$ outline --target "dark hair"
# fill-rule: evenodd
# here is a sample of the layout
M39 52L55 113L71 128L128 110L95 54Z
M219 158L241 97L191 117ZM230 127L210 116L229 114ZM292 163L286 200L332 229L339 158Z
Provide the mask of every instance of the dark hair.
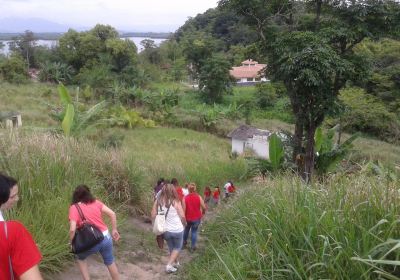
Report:
M0 173L0 206L6 202L8 201L10 194L10 190L17 184L17 180L11 177L4 174Z
M87 204L93 203L95 200L94 196L91 193L89 189L86 185L78 185L75 190L72 197L72 204L75 204L81 202Z
M160 178L157 182L157 186L165 182L164 178Z
M175 186L179 185L178 184L178 180L176 178L172 178L171 180L171 184L173 184Z

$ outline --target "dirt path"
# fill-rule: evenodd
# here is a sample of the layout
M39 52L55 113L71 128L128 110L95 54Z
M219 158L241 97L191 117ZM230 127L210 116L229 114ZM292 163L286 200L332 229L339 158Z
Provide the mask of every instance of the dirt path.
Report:
M182 279L182 269L179 269L177 273L169 274L165 273L165 266L168 260L168 252L166 242L163 250L158 249L149 219L145 217L131 217L126 221L121 229L121 240L114 246L117 265L121 275L121 280L150 280L173 279ZM111 279L107 269L104 265L100 256L93 256L87 259L91 279ZM50 280L76 280L81 279L79 271L75 264L71 264L72 267L59 274L47 276L46 279ZM204 242L201 235L201 226L199 230L198 249L194 254L186 250L182 250L179 259L183 268L196 254L201 254L202 248L204 248ZM210 220L214 211L210 211L205 215L205 220Z

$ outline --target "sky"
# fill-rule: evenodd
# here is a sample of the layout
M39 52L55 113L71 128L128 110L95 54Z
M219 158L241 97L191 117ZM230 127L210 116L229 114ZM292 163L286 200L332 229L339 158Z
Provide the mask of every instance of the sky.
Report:
M11 18L38 18L73 27L93 27L96 23L109 24L120 30L129 31L174 31L185 22L188 18L204 12L210 8L216 8L218 0L0 0L0 19Z

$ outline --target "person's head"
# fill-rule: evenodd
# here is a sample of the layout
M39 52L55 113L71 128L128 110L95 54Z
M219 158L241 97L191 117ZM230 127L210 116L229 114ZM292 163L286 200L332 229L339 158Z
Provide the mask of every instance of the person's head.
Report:
M165 202L165 203L169 203L175 200L178 200L179 198L179 197L175 188L174 185L170 184L165 184L163 188L160 196L161 200Z
M205 189L205 191L210 191L210 187L208 186L206 186Z
M90 190L87 186L82 184L83 185L78 185L75 190L72 197L72 204L79 203L79 202L89 204L95 201L95 199L93 195L91 194Z
M196 187L195 183L190 183L188 186L189 193L193 193L196 192L197 187Z
M17 180L11 177L4 174L0 173L0 209L8 209L12 207L19 199L18 194L18 189Z
M165 181L164 178L160 178L157 182L157 185L161 185L164 184Z
M176 178L172 178L171 180L171 184L175 186L176 187L179 185L178 180Z

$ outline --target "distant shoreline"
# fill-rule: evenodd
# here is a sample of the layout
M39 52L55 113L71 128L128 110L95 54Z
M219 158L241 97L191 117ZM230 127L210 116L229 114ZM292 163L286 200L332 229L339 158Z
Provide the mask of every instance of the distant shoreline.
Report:
M144 37L154 39L168 39L172 36L172 32L125 32L120 34L120 38L135 37ZM40 40L58 40L62 35L66 33L67 32L37 32L39 33L34 32L34 35L35 39ZM0 41L8 41L13 40L13 38L20 36L24 34L23 32L13 33L1 33L0 31Z

